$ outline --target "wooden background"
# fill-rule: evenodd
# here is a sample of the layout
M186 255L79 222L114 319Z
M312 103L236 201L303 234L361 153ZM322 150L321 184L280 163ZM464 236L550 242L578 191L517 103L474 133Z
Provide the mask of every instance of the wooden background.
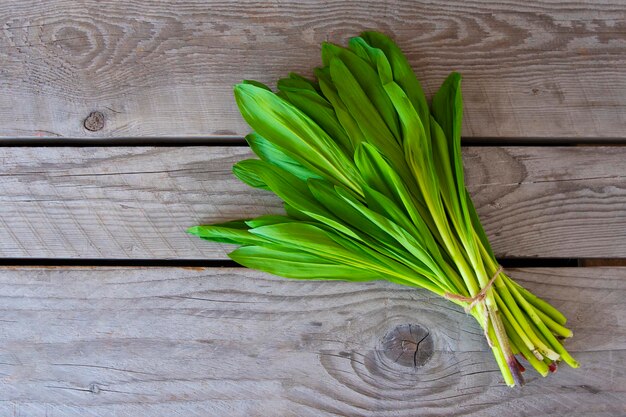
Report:
M192 1L0 0L0 416L24 417L107 416L133 417L186 416L613 416L626 415L626 270L626 167L626 7L624 0L511 2L477 1ZM476 323L457 308L424 292L382 283L294 282L239 268L225 260L230 247L200 241L183 233L191 225L281 211L276 198L247 188L230 175L231 164L250 155L240 139L248 130L234 107L232 85L245 77L271 83L293 69L308 75L319 62L319 42L326 40L342 43L365 28L391 34L407 54L430 96L450 70L464 74L464 155L468 185L494 248L515 278L556 305L568 316L575 335L567 346L583 364L577 371L563 367L545 380L529 370L525 388L507 389ZM417 345L396 346L401 338L415 338Z

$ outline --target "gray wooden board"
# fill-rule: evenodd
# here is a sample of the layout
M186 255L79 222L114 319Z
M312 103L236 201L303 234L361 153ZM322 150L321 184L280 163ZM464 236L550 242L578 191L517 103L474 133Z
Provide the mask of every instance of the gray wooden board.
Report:
M566 346L583 365L576 370L561 365L557 373L544 379L530 369L526 373L527 385L521 389L506 388L476 321L449 302L422 291L381 282L357 283L287 280L244 269L120 268L5 268L0 269L0 416L56 417L115 416L121 417L198 416L455 416L614 416L626 414L626 309L626 268L575 268L510 270L511 275L531 290L544 296L565 313L575 334ZM385 347L386 335L407 324L421 326L432 345L432 354L419 368L402 361ZM413 354L415 346L404 344L403 348Z
M0 258L41 258L224 259L231 247L200 240L184 233L189 226L278 212L282 210L279 200L268 192L250 189L230 173L233 162L252 156L245 147L143 147L39 148L0 148ZM474 147L464 149L468 185L488 234L498 255L512 257L626 257L626 147Z
M232 85L245 78L272 83L292 70L310 74L312 68L320 64L319 45L324 39L340 43L368 28L391 34L406 53L430 96L452 69L464 73L465 118L464 135L468 137L528 137L623 138L626 109L626 5L623 0L507 2L492 0L418 2L410 1L321 1L239 2L194 0L168 1L55 0L43 2L36 0L15 1L1 0L0 5L0 135L14 137L205 136L243 135L248 130L238 115L232 96ZM104 114L104 127L95 133L85 129L83 122L93 110Z

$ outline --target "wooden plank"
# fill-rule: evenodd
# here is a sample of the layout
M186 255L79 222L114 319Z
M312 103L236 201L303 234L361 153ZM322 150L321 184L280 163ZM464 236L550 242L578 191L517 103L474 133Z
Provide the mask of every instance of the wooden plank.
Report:
M509 2L491 0L418 2L397 0L339 1L224 2L215 0L151 1L85 0L79 6L70 0L36 1L0 1L0 56L2 60L0 83L0 136L19 137L206 136L242 135L248 131L235 109L231 86L245 77L271 83L293 70L310 74L313 67L320 64L319 45L324 39L340 43L366 29L383 31L395 37L423 81L427 93L431 95L449 72L456 69L465 75L464 92L466 104L465 137L525 137L623 138L626 109L626 77L622 76L626 60L626 5L622 0ZM104 127L94 133L84 128L84 121L93 110L104 114ZM90 119L92 129L99 126Z
M156 147L36 148L0 148L0 257L69 258L133 258L224 259L231 247L203 241L185 234L185 229L190 226L281 212L280 201L269 193L251 189L236 179L230 172L233 162L252 156L245 147ZM626 147L474 147L464 149L468 185L489 236L498 255L510 257L626 257L626 188Z
M115 415L120 417L199 416L413 416L417 415L526 416L613 416L626 414L626 306L626 268L514 269L510 273L530 289L544 295L568 316L575 335L567 344L568 348L583 364L577 371L564 366L544 380L530 369L526 374L527 384L522 390L506 388L476 322L450 303L421 291L379 282L365 284L285 280L244 269L112 268L5 268L0 269L2 324L0 334L0 414L16 416L56 416ZM433 347L416 368L388 349L389 334L410 324L427 335L417 351ZM411 357L416 349L404 346Z

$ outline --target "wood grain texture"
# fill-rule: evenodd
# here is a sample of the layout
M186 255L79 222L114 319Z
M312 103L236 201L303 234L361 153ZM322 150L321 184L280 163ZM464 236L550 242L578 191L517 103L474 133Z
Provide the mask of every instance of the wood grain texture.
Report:
M626 268L592 268L511 270L512 275L527 287L547 297L568 316L575 335L566 346L583 363L578 371L561 366L556 374L543 379L532 371L526 371L527 385L521 389L506 388L476 322L447 301L420 291L379 282L365 284L286 280L243 269L74 268L70 269L4 268L0 270L1 327L0 336L0 416L56 417L115 416L121 417L218 416L486 416L510 417L531 416L614 416L626 414L626 307ZM433 356L419 368L396 362L383 347L386 333L406 324L425 326L433 343Z
M0 258L38 258L225 259L232 246L213 244L188 235L183 231L191 226L281 212L281 202L268 192L251 189L236 179L230 172L233 162L252 156L246 147L150 147L36 148L20 147L16 148L0 148ZM517 257L626 257L626 147L471 147L464 150L468 186L498 256Z
M433 93L449 71L458 70L465 75L464 92L466 104L465 137L525 137L623 138L626 109L626 5L622 0L506 2L492 0L452 1L306 1L238 2L194 0L168 1L131 0L122 2L93 0L13 1L4 0L0 2L0 135L14 137L209 136L242 135L248 131L235 109L231 86L245 77L271 83L293 70L310 74L313 67L320 64L319 45L324 39L340 43L368 28L392 34L408 56L429 95ZM85 128L84 121L94 110L104 114L104 126L93 132Z

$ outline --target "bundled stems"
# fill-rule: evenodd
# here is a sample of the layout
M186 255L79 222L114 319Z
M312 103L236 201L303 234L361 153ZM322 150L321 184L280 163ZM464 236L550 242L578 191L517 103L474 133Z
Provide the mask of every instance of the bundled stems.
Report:
M258 159L243 160L232 168L237 177L251 186L272 192L284 201L285 214L189 228L189 232L205 239L241 246L229 254L239 264L289 278L364 281L382 279L398 284L422 288L446 298L467 310L480 324L507 386L522 385L524 368L518 359L524 359L543 377L554 371L560 360L575 368L579 365L558 340L573 336L561 312L511 279L498 264L465 185L461 148L462 99L459 74L451 73L429 104L406 58L392 40L377 32L367 32L350 40L348 49L328 43L322 45L322 67L315 69L316 81L294 74L278 81L278 93L257 81L245 81L235 87L235 98L242 115L255 132L245 137Z

